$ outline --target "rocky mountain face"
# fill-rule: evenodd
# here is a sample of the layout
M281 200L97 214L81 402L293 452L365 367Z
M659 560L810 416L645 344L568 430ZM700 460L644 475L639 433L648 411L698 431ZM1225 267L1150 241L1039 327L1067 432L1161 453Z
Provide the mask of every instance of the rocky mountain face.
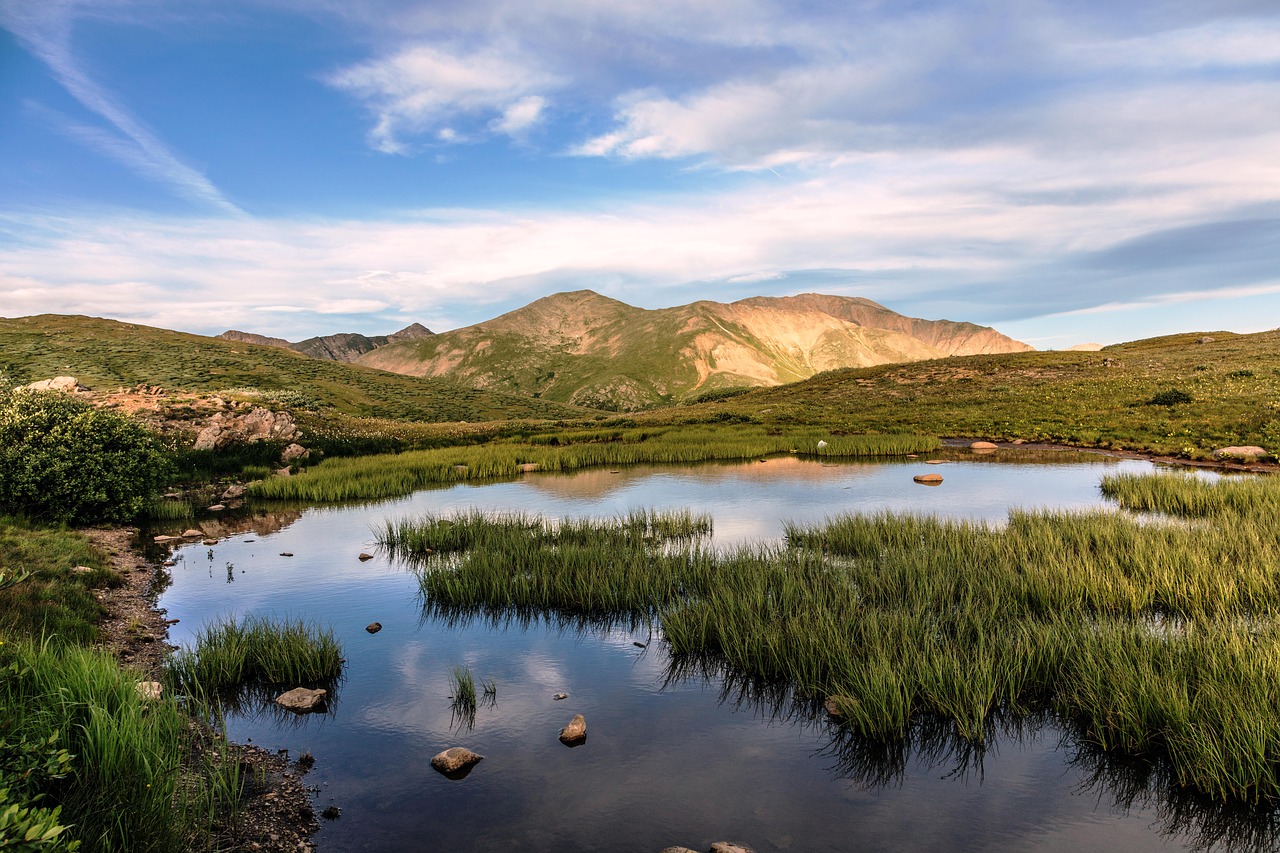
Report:
M659 310L643 310L586 290L552 295L490 321L425 338L390 343L359 356L358 363L399 373L444 378L472 387L506 391L597 408L631 410L756 387L802 380L824 370L986 353L1029 351L1030 347L987 327L960 322L908 318L867 299L811 294L780 298L758 297L727 304L705 301Z
M403 329L390 335L371 337L356 333L343 333L314 337L298 342L292 342L282 339L234 330L224 332L217 337L226 340L287 348L315 358L351 363L366 353L395 342L417 340L434 335L430 330L416 322Z

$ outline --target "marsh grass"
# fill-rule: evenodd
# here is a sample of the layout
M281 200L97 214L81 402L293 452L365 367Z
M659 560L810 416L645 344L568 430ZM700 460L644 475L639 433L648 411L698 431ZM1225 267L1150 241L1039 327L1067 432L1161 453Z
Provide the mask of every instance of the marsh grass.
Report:
M477 694L475 680L470 668L456 667L451 670L450 677L453 692L450 698L453 709L460 714L469 714L474 716L477 708Z
M757 426L686 426L643 429L605 429L595 431L540 433L473 446L444 448L356 458L329 459L300 476L268 479L251 485L250 492L254 497L278 500L336 501L359 498L381 498L407 494L429 485L516 476L527 470L566 471L599 466L650 463L686 464L714 460L747 459L782 453L828 458L847 457L896 456L928 451L938 446L936 438L914 435L832 435L829 431L815 428L770 430Z
M82 535L66 528L34 525L24 520L0 516L0 573L10 578L25 576L20 583L0 584L0 635L37 637L46 635L56 644L86 643L96 638L98 621L106 611L93 593L96 588L118 586L121 578L108 567L108 559ZM89 566L93 572L79 573L71 571L74 566Z
M191 719L171 694L156 700L143 699L135 684L146 676L124 669L107 653L87 648L26 639L7 639L0 647L0 735L44 740L56 732L58 744L72 755L66 777L49 781L42 792L62 807L61 822L70 825L69 836L83 841L83 849L108 851L163 851L204 848L216 819L233 809L242 784L238 764L212 755L227 755L224 748L193 754Z
M441 548L429 537L402 554L420 559L419 581L427 608L480 608L506 614L537 610L658 621L675 656L718 661L734 674L782 686L802 702L831 697L849 729L872 740L899 741L924 719L943 719L966 742L985 743L993 718L1053 712L1103 752L1163 758L1179 784L1213 798L1252 801L1280 799L1280 529L1274 523L1280 479L1208 481L1161 475L1109 480L1105 489L1127 507L1166 514L1161 523L1117 512L1013 512L1005 526L886 514L838 517L817 525L787 525L785 545L755 545L717 553L699 540L653 535L654 521L582 520L553 524L530 517L464 517L467 536ZM379 537L388 550L409 546L415 525L407 522ZM428 517L417 524L422 531L440 530L448 519Z
M168 663L168 676L175 688L190 695L210 697L247 688L270 688L332 682L340 675L343 661L341 645L332 632L315 624L295 619L276 622L258 615L249 615L238 621L232 619L206 626L198 632L193 646L176 652Z

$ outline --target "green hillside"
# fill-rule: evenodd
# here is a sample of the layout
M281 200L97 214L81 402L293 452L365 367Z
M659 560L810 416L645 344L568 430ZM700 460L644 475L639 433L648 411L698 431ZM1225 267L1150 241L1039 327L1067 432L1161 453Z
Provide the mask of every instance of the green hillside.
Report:
M792 385L754 391L719 403L687 408L702 417L749 417L767 423L823 424L850 431L918 432L937 435L1054 442L1200 457L1223 445L1259 445L1274 453L1280 451L1280 330L1244 335L1222 332L1173 335L1111 346L1097 352L1039 352L974 356L829 372Z
M229 341L103 319L62 315L44 315L14 319L0 319L0 380L18 384L69 374L96 392L143 384L196 393L207 393L246 387L268 392L290 392L303 408L316 405L354 416L433 422L578 417L588 413L581 408L515 395L465 389L448 382L393 374L365 367L311 358L282 348Z

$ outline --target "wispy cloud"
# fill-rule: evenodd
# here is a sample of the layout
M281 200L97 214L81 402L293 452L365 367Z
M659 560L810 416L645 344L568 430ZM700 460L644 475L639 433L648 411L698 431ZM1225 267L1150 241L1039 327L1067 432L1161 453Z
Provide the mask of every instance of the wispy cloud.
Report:
M242 213L203 174L185 163L135 117L106 89L97 83L77 59L71 47L71 35L79 5L71 0L37 0L0 0L0 23L48 67L54 77L81 105L109 123L114 131L90 127L59 116L51 110L42 111L73 138L109 157L123 163L145 177L163 182L181 196L232 214Z

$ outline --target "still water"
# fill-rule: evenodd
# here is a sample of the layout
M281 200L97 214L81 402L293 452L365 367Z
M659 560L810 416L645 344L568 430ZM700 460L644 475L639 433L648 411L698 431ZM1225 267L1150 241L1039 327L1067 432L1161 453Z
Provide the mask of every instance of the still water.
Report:
M908 462L830 464L786 458L690 468L632 467L427 490L404 499L337 508L271 509L203 524L219 544L182 546L160 604L177 620L170 639L185 645L203 623L252 612L309 618L333 629L344 642L347 664L329 713L298 718L262 709L228 719L231 739L316 757L306 782L317 787L317 811L335 804L341 818L325 822L316 838L320 851L657 851L674 844L705 851L714 840L732 840L760 851L993 850L1167 850L1266 847L1268 815L1237 815L1169 792L1155 767L1119 764L1094 754L1049 720L994 728L985 752L965 751L945 728L915 731L909 743L888 749L847 737L820 714L729 682L716 673L673 674L663 644L645 628L508 623L482 618L458 623L425 616L415 577L375 550L370 529L389 517L472 509L536 512L550 517L615 515L639 508L687 508L712 514L718 544L777 540L785 520L818 521L837 513L888 510L1001 522L1011 508L1104 506L1097 484L1104 473L1153 470L1150 463L1079 454L1036 456L1002 451L996 459L955 452L944 466ZM468 721L451 713L449 672L460 665L496 685L496 698ZM449 746L466 746L486 756L465 779L452 781L431 770L430 757ZM574 713L586 715L587 743L567 749L556 736ZM911 482L917 473L942 473L946 481L935 489ZM371 636L363 628L375 620L385 627Z

